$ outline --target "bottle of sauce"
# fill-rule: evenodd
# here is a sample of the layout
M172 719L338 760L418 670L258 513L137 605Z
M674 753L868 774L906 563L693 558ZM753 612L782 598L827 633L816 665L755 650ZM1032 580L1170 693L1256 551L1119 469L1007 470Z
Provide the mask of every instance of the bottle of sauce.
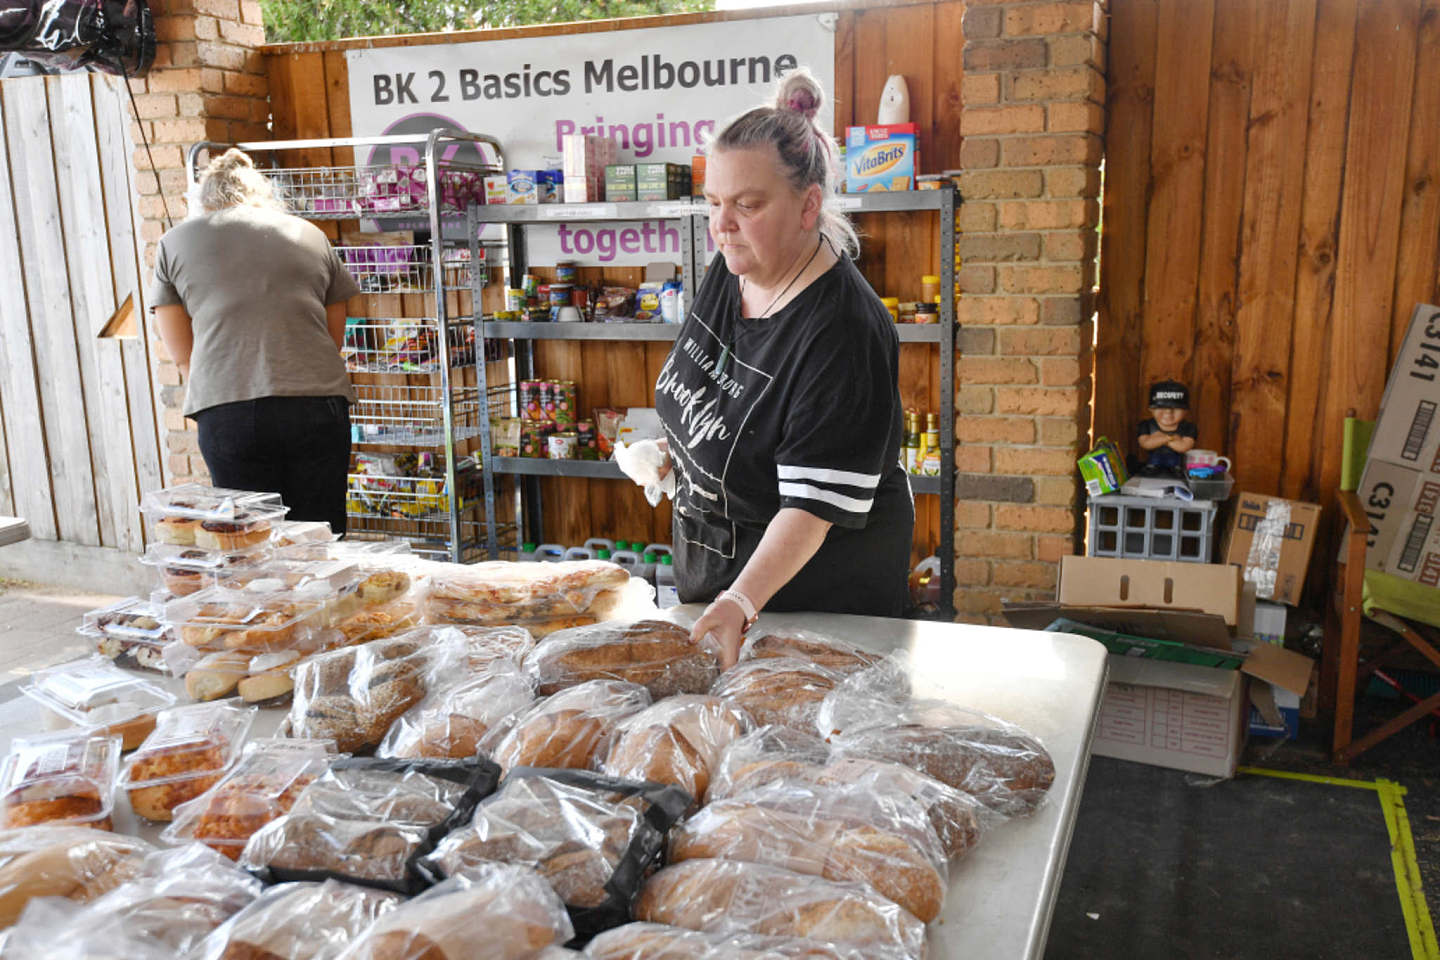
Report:
M934 413L927 413L924 440L924 452L921 462L921 473L926 476L939 476L941 471L941 455L938 422L938 416Z
M905 427L903 444L904 460L904 466L907 473L914 474L918 472L920 439L918 421L918 412L911 410L907 410L905 416Z

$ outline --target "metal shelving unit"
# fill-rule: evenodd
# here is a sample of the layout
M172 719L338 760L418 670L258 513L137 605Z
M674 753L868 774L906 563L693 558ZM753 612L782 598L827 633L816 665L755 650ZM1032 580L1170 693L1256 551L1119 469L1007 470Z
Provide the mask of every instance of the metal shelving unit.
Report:
M681 249L685 309L703 277L708 204L700 199L670 201L477 207L471 213L478 222L506 224L508 253L504 265L511 278L525 273L524 225L589 220L678 219L683 222ZM901 343L933 343L939 345L940 383L953 385L955 324L954 269L956 190L948 187L937 190L841 195L839 205L845 212L866 214L905 211L936 211L940 217L940 267L942 299L938 325L903 325L896 327ZM479 325L480 347L485 339L505 338L515 341L519 377L535 378L533 340L674 341L679 325L636 323L528 323L487 321ZM493 501L494 476L510 474L525 478L520 523L530 539L538 539L544 518L537 485L539 477L624 478L614 463L587 461L554 461L531 458L488 458L485 479L487 505ZM942 613L953 619L954 565L954 389L941 390L941 471L938 477L911 476L911 488L917 494L941 497L940 557Z
M492 487L487 481L481 503L481 466L489 457L489 418L507 399L488 390L479 313L492 250L505 245L480 241L474 206L483 202L483 175L505 171L503 148L495 137L435 131L427 135L253 142L234 145L271 159L264 171L291 212L306 219L324 221L372 220L421 222L429 235L428 243L408 246L346 245L335 248L366 294L423 295L430 317L367 318L347 328L346 367L367 380L356 384L357 402L352 408L353 446L433 462L428 476L392 475L371 470L351 472L346 508L352 535L397 537L409 540L415 550L458 563L498 554L500 535L514 533L513 525L496 525ZM417 166L355 164L335 166L285 165L281 159L337 149L404 145L424 149ZM190 181L195 182L200 154L231 145L205 142L192 145L187 156ZM469 289L474 309L473 316L452 316L451 292ZM465 457L457 446L477 438L481 445L480 461Z

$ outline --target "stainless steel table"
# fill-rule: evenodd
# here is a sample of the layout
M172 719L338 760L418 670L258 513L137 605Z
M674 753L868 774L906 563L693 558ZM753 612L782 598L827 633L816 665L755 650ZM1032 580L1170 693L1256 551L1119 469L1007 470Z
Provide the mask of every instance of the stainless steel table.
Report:
M985 836L979 846L953 867L945 911L930 929L930 960L1037 960L1042 956L1088 765L1091 738L1106 677L1105 649L1093 640L1072 635L939 623L814 614L762 614L759 625L810 629L836 636L877 651L910 651L914 696L945 699L1001 717L1040 738L1052 756L1057 774L1048 798L1032 817L1008 822ZM7 750L11 737L43 728L44 712L9 683L0 686L0 750ZM136 820L123 791L117 792L115 829L157 842L162 826ZM272 736L286 714L283 709L260 710L251 732L251 738ZM692 623L703 608L689 605L668 612L677 622ZM187 702L181 682L144 674L177 692L181 702Z

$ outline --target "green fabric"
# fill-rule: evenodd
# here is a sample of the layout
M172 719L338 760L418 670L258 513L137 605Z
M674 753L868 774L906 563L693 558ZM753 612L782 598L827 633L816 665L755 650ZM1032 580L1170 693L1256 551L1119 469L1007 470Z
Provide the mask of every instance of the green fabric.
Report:
M1353 492L1358 489L1375 425L1375 421L1368 421L1355 418L1345 418L1344 425L1340 490Z
M1367 570L1364 579L1362 607L1366 615L1371 615L1376 609L1404 618L1440 627L1440 589L1385 573Z

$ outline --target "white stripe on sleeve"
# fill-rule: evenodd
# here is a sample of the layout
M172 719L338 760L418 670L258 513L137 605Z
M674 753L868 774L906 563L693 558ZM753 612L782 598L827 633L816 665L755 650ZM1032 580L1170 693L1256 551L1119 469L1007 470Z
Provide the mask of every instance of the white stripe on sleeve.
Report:
M841 470L784 465L777 465L778 479L787 480L812 480L827 483L839 484L870 489L876 488L881 478L881 473L873 475Z
M780 495L784 497L793 497L818 501L828 503L847 511L860 514L868 514L874 502L874 499L861 500L808 484L780 482L778 486Z

